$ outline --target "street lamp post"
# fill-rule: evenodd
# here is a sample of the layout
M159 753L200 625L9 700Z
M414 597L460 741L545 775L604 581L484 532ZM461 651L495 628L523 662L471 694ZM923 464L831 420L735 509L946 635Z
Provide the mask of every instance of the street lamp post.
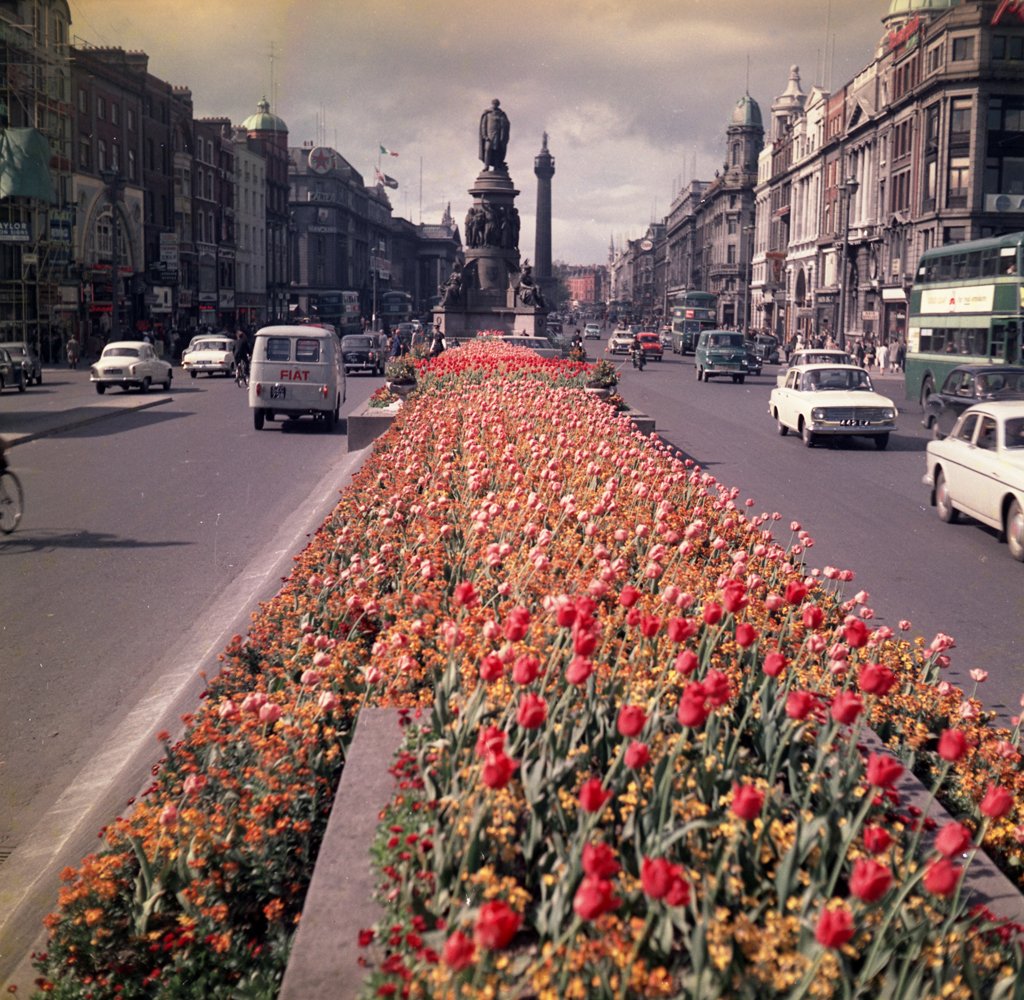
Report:
M110 207L112 220L111 311L110 341L120 340L119 330L120 322L119 228L117 205L120 200L124 187L124 179L117 170L105 169L101 174L106 190L107 199Z
M838 186L840 191L845 198L844 223L841 256L839 263L839 300L838 323L839 327L837 341L840 349L845 350L846 346L846 309L847 287L847 263L851 207L853 198L859 186L859 182L852 176Z
M378 285L379 255L387 248L378 241L371 249L372 287L372 308L371 329L377 330L378 326Z
M741 256L745 256L745 262L742 266L744 281L743 314L743 332L745 338L749 337L750 324L749 320L751 296L753 245L753 234L755 227L751 225L747 225L742 228L742 237Z

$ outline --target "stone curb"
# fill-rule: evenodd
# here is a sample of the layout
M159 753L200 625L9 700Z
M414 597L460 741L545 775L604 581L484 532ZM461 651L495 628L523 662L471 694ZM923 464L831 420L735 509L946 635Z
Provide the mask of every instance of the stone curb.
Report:
M138 411L169 403L175 399L172 395L166 394L162 396L122 399L112 399L102 403L96 403L44 415L36 418L35 422L40 425L26 431L12 430L4 434L5 443L11 447L92 423L128 412Z

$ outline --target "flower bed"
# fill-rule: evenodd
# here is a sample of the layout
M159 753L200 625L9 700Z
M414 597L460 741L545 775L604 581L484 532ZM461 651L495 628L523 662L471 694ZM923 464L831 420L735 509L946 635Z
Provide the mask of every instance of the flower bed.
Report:
M1006 942L1016 934L964 909L959 856L981 842L1019 874L1020 733L998 730L974 701L939 679L948 642L905 641L873 623L866 594L844 600L849 573L804 571L808 536L797 527L776 539L781 518L738 503L738 494L633 430L606 405L581 393L590 366L540 359L522 349L474 343L419 365L418 389L297 564L278 597L260 608L248 637L233 643L180 742L169 745L149 793L107 831L104 850L67 874L42 971L47 992L58 997L274 996L343 760L346 736L362 703L432 708L430 725L414 725L397 770L403 780L377 844L387 918L370 946L370 994L497 996L830 996L855 983L897 996L950 995L1011 995L1021 956ZM868 725L942 791L964 824L925 832L891 792L896 763L858 748L859 727Z

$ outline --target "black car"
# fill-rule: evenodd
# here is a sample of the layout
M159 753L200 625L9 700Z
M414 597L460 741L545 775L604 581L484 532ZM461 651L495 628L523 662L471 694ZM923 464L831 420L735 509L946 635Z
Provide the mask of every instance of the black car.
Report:
M954 368L948 373L939 391L928 394L924 406L923 426L932 431L935 439L942 439L948 435L959 415L967 408L977 403L998 400L1024 399L1024 366L996 365L962 365Z
M3 343L3 348L7 350L15 364L21 365L25 385L42 385L42 371L40 359L33 348L24 342Z
M779 342L773 335L756 335L748 344L748 351L763 363L778 364L780 359Z
M14 360L8 350L0 347L0 391L9 386L17 388L20 392L24 392L26 388L25 374L20 362Z
M383 374L385 363L385 353L376 335L367 334L363 335L350 335L343 337L341 343L342 360L346 374L359 371L378 375Z

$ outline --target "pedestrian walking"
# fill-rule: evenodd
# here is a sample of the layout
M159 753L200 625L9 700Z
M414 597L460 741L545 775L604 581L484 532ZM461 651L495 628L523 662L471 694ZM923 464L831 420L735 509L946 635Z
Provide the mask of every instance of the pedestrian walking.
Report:
M396 327L391 338L390 355L393 358L401 357L405 352L398 328Z
M889 362L888 347L884 342L878 345L877 354L877 362L879 374L885 374Z
M894 373L902 372L904 367L905 357L905 343L900 339L897 343L893 356L893 369Z
M66 354L68 367L72 369L76 369L79 361L79 342L73 333L66 344Z

